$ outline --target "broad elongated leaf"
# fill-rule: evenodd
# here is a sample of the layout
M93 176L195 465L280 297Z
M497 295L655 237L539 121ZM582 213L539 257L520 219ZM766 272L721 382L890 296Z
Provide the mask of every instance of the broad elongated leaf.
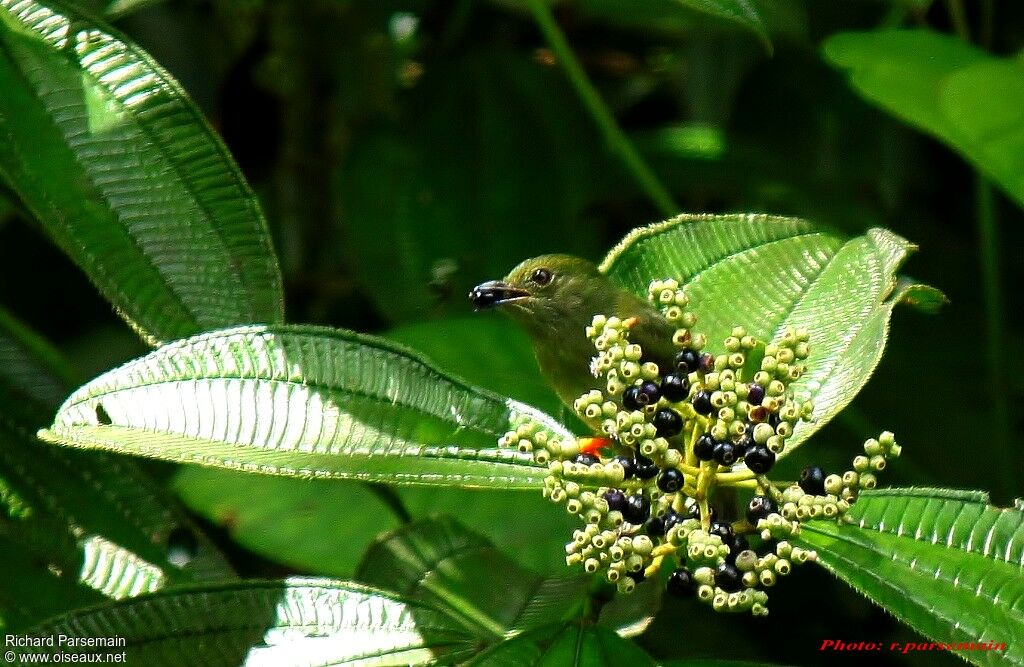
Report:
M525 568L544 574L565 574L565 545L574 530L579 527L579 519L535 491L510 491L489 489L461 489L449 487L421 487L395 489L412 517L423 518L444 513L457 517L459 522L471 530L483 535L499 549ZM514 512L517 520L509 520L510 512ZM526 542L531 546L528 550L521 547Z
M697 10L735 22L753 31L770 47L770 43L766 28L756 8L750 0L675 0L682 4Z
M812 522L805 525L797 541L817 550L820 564L934 642L953 645L956 654L978 665L1024 665L1024 648L1017 639L1024 636L1024 511L1019 507L1003 509L991 506L985 493L923 488L877 490L863 494L848 514L853 523ZM991 643L1004 645L993 651Z
M478 634L482 639L492 640L572 618L581 608L588 584L586 578L560 576L542 577L519 566L481 536L468 530L452 519L444 516L413 523L384 538L368 551L357 573L357 579L373 585L384 586L447 612L462 623L468 632Z
M554 415L559 415L563 407L557 396L540 373L530 341L524 332L509 319L498 314L481 313L470 317L445 319L403 326L389 331L386 337L421 352L441 369L481 387L526 403Z
M0 309L0 517L0 567L5 574L0 585L0 623L16 629L70 608L101 600L103 596L119 598L167 585L209 578L228 579L233 575L222 555L198 532L171 497L124 457L54 448L38 442L33 431L46 421L65 391L64 383L71 373L66 362L42 339Z
M475 667L592 667L630 665L639 667L652 666L656 663L641 649L631 642L621 638L612 631L599 625L588 627L571 624L562 627L548 626L518 636L496 645L469 663Z
M250 322L277 322L283 318L281 278L264 219L256 199L224 147L174 79L141 50L112 29L85 18L58 0L0 0L0 173L56 242L82 269L134 328L151 342L165 341L213 328Z
M788 327L806 327L811 333L811 353L804 376L792 385L794 390L815 401L814 421L799 423L784 453L791 452L851 401L875 369L885 346L892 309L901 301L932 309L942 302L943 296L932 288L898 280L896 272L914 246L888 230L875 229L850 240L814 228L804 220L758 215L684 215L665 222L640 229L627 236L605 259L600 267L615 282L638 293L645 293L650 280L673 277L685 285L698 320L696 329L707 334L711 351L722 352L722 342L736 324L744 326L752 334L769 341Z
M400 521L369 485L361 483L248 475L239 471L215 469L197 466L182 466L175 476L173 486L184 503L216 525L223 527L237 543L265 558L306 573L336 577L351 577L364 552L378 534L398 527Z
M996 58L955 37L930 31L904 31L838 34L825 42L824 55L835 66L848 71L852 87L866 99L904 121L941 140L968 160L1002 187L1008 194L1024 207L1024 64L1018 59Z
M241 664L307 667L325 665L416 665L455 662L473 655L472 639L444 614L388 593L341 581L307 579L265 582L251 581L162 592L127 601L80 610L33 628L29 634L36 637L123 638L125 646L63 649L84 656L125 652L125 664L178 666L233 667ZM60 648L19 649L24 653L53 653L62 649Z
M40 433L45 440L72 446L103 449L164 459L288 476L348 478L395 483L535 488L547 471L520 452L498 448L497 442L517 413L529 413L568 438L564 428L532 408L449 378L408 350L374 337L323 328L281 325L241 327L210 333L173 343L97 378L77 391L63 404L51 428Z

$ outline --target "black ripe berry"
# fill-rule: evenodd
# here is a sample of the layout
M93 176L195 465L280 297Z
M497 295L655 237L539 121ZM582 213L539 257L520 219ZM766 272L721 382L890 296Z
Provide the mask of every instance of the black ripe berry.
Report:
M664 529L666 534L674 526L684 521L687 517L672 510L670 510L663 515Z
M574 459L575 463L584 465L588 466L600 463L600 459L595 454L589 453L584 452L577 455Z
M656 383L649 381L645 381L641 385L629 387L623 394L623 405L629 409L634 410L641 409L646 406L656 404L660 398L661 394L659 387Z
M777 512L777 505L769 496L757 495L752 498L747 508L746 515L747 521L756 526L759 520L766 518L770 514Z
M703 372L707 373L711 372L714 368L714 356L709 353L704 353L700 359L700 368Z
M674 410L666 408L660 410L654 415L653 422L658 436L666 438L674 436L681 432L683 425L682 417Z
M750 385L748 389L747 402L752 405L757 406L761 404L765 396L765 389L760 385L755 383Z
M726 558L726 562L734 563L737 555L743 551L749 549L749 543L746 537L742 535L734 535L730 540L724 541L729 547L730 551Z
M644 529L647 535L653 537L660 537L665 535L666 529L665 519L662 517L651 517L644 525Z
M671 573L666 585L666 592L674 597L683 598L689 597L693 595L695 590L695 583L689 570L685 568L680 568Z
M652 460L641 455L637 455L635 459L632 463L634 474L638 479L645 480L653 478L658 473L659 469L657 465Z
M808 494L819 495L824 495L824 488L825 474L821 467L817 466L809 466L801 471L798 482L800 487Z
M626 505L626 496L621 490L615 489L611 489L603 495L609 506L609 511L622 511Z
M684 474L677 469L673 468L668 468L663 470L657 481L657 485L660 490L666 493L672 493L678 491L684 485Z
M613 460L618 463L624 468L624 478L628 479L636 475L632 459L622 456L618 456Z
M650 514L650 501L642 495L633 495L627 497L625 506L622 512L625 520L632 524L637 525L644 523L648 518Z
M736 592L740 590L742 586L742 578L740 572L733 564L727 563L722 563L717 569L715 573L715 584L727 592Z
M715 442L713 437L709 434L705 434L698 438L694 446L694 453L697 458L704 461L711 461L714 457L714 452Z
M641 407L638 397L640 392L640 386L629 386L623 393L623 406L630 410L639 410Z
M698 352L688 347L677 354L676 361L676 369L680 374L687 375L700 369L701 358Z
M661 393L664 398L671 402L678 402L683 400L687 397L689 390L689 381L685 375L675 374L669 374L662 377L661 388Z
M713 453L715 461L722 465L731 465L736 462L738 455L736 446L731 441L722 441L715 444Z
M713 521L708 531L710 535L717 535L722 538L723 543L728 544L734 535L733 528L729 522L721 521Z
M711 413L713 409L710 392L702 391L696 394L692 400L692 404L694 409L698 414L707 415Z
M756 444L753 438L750 434L748 426L748 433L741 437L741 439L735 443L740 456L745 456Z
M745 458L745 462L748 468L755 473L760 474L766 473L774 464L777 456L763 444L758 444L747 450Z

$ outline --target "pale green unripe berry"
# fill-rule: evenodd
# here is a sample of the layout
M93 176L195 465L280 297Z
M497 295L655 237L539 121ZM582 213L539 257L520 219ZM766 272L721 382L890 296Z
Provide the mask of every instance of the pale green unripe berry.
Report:
M761 423L754 426L753 435L754 440L758 443L767 443L769 439L774 435L774 430L771 425L765 423Z

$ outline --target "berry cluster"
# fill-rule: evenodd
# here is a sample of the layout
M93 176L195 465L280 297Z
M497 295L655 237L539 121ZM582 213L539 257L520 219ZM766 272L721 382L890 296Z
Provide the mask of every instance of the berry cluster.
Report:
M799 423L810 418L814 407L789 386L800 378L810 351L807 331L790 330L767 345L737 326L723 343L723 354L705 353L706 337L692 331L697 319L686 308L688 299L675 280L653 281L648 296L676 328L672 337L676 352L668 369L646 358L642 347L628 339L636 320L597 315L585 332L597 350L590 367L600 386L579 397L573 407L600 435L565 442L522 414L499 444L532 453L537 462L549 465L543 494L586 522L566 546L567 563L603 576L625 594L659 572L667 560L676 562L666 582L666 592L677 597L695 596L720 611L746 611L766 615L766 589L797 564L816 559L816 554L790 543L805 520L842 517L861 489L874 487L875 473L900 452L890 432L865 443L865 455L854 459L853 470L827 477L819 467L805 468L798 483L774 484L766 476ZM755 490L744 517L717 517L712 503L716 490L726 487Z

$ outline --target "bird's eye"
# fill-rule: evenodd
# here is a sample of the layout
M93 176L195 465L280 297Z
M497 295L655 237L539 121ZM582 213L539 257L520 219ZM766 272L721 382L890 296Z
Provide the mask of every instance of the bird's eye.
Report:
M548 269L542 268L538 268L531 274L530 281L540 286L544 286L550 283L553 277L552 273Z

